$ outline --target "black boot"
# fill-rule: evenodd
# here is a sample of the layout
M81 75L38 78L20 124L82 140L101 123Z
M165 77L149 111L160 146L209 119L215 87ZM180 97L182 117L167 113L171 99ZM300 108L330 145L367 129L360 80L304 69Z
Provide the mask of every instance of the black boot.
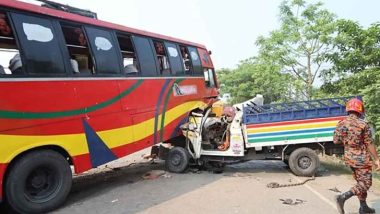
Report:
M365 202L367 201L360 201L360 205L359 214L372 214L376 212L375 209L368 207L367 203Z
M337 208L340 214L344 214L345 213L344 210L344 205L345 201L352 197L354 194L351 190L336 196L336 202Z

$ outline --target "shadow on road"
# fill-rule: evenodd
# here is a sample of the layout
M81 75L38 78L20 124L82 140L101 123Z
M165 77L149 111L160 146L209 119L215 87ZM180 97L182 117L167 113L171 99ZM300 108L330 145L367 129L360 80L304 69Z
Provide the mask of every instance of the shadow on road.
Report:
M124 166L113 170L109 169L102 170L95 173L87 173L74 177L72 190L68 198L63 207L56 211L59 213L76 213L79 211L100 203L104 203L105 207L99 207L99 213L106 213L107 210L117 209L111 205L114 196L119 200L123 199L129 202L122 208L123 212L130 213L135 213L177 197L207 185L227 176L255 176L255 173L286 173L287 166L279 161L250 161L248 162L226 166L222 174L215 174L209 171L205 171L189 170L189 172L182 174L171 174L170 178L161 177L154 180L146 180L142 179L142 175L151 170L164 170L164 165L162 162L153 164L149 163L140 163L130 166ZM0 208L0 213L12 213L2 205Z

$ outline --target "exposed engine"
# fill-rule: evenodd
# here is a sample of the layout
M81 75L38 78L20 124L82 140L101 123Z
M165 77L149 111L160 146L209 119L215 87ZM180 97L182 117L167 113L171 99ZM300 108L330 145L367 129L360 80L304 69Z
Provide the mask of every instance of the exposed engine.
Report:
M228 125L229 124L220 118L214 117L209 117L211 118L207 118L206 122L204 124L202 134L202 140L204 144L210 144L211 148L209 149L215 149L217 148L224 143L226 133Z
M231 107L224 107L222 116L220 117L211 117L207 118L203 126L202 137L202 141L203 147L207 147L209 148L207 149L212 149L227 150L229 146L229 127L231 122L232 122L235 115L235 110Z

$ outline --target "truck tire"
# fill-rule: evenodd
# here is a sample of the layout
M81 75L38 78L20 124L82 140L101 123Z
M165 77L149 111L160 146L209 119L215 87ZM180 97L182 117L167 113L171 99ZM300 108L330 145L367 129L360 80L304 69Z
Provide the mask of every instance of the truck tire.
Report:
M303 147L305 148L299 148L295 150L290 154L289 161L289 166L291 170L295 175L300 176L309 177L314 176L316 172L319 167L320 163L319 157L317 156L316 152L311 149L307 148Z
M5 183L5 198L9 205L16 211L20 213L45 213L55 209L62 205L70 191L72 183L72 172L68 162L60 153L50 150L42 150L29 153L19 159L13 164L10 167Z
M167 157L167 158L165 162L165 165L168 171L176 173L180 173L184 172L187 168L189 164L190 156L188 152L185 148L181 147L175 147L171 149L170 150Z

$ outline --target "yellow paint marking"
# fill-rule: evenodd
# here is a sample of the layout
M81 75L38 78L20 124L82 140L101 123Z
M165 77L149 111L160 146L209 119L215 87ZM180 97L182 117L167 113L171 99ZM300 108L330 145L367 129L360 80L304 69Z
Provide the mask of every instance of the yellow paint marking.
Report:
M14 135L0 135L0 163L9 163L14 157L23 152L36 147L50 145L56 145L65 149L71 156L75 156L89 153L84 132L79 134L54 135L46 136L36 136ZM138 124L126 127L103 131L97 132L101 139L106 143L109 148L114 148L120 146L129 144L147 137L153 134L154 130L154 117ZM165 122L164 126L166 126L173 121L190 110L200 107L204 107L206 104L200 101L191 101L179 105L171 109L166 112ZM161 119L161 115L159 115L159 122ZM160 127L156 130L159 131Z

